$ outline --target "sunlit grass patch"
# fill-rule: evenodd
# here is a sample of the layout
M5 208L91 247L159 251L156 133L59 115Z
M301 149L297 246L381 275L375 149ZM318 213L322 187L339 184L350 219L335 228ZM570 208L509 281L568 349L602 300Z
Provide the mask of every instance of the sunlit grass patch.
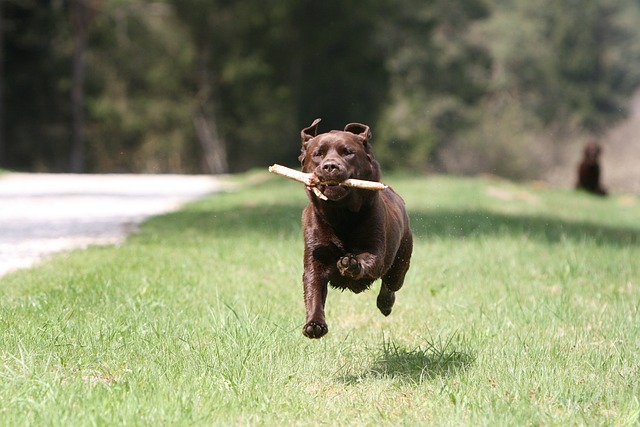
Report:
M232 425L529 425L634 425L639 421L640 283L640 205L617 196L602 199L571 191L516 184L500 180L441 177L406 178L384 177L406 199L416 240L411 269L391 317L382 317L375 306L377 285L360 295L330 290L327 306L328 336L316 342L303 337L301 210L307 201L302 186L269 176L235 193L219 194L194 203L181 211L151 219L121 247L98 247L56 256L35 268L0 278L0 425Z

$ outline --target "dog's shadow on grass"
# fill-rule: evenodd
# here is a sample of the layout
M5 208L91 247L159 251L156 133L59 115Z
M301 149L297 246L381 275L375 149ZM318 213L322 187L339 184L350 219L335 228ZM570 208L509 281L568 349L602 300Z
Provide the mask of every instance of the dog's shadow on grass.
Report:
M379 353L373 363L362 371L340 377L341 381L350 384L360 383L364 380L372 378L387 378L398 379L417 383L421 383L442 376L448 376L469 368L475 361L475 355L469 349L461 348L452 342L454 337L444 340L438 338L429 340L424 344L415 348L407 348L387 339L383 340Z

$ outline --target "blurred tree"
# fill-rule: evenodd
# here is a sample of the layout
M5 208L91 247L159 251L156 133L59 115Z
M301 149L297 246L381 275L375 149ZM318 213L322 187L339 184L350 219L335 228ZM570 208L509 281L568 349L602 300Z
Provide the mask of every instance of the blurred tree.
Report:
M392 10L394 2L386 0L365 0L358 2L324 1L304 0L293 2L291 34L286 60L291 66L291 83L296 109L296 121L299 128L305 127L318 117L323 119L321 129L342 129L348 122L361 122L373 125L380 115L380 110L388 98L389 75L385 67L385 52L380 49L380 43L387 35L380 35L380 24L391 17L386 13Z
M66 170L68 166L69 140L69 64L67 60L70 46L66 41L68 35L66 14L62 3L48 0L3 0L4 79L5 167L32 170Z
M473 22L487 17L488 11L482 0L461 1L435 0L426 1L409 0L390 8L384 15L378 40L384 49L387 67L391 76L390 100L381 116L378 157L390 167L424 170L432 160L434 151L447 143L456 134L472 125L470 112L481 100L488 84L491 60L486 48L471 38L468 31Z
M71 113L72 111L70 166L71 172L80 173L85 171L85 143L84 139L85 117L84 87L86 72L86 52L90 29L101 4L101 0L70 0L69 13L74 42L71 81Z
M226 144L219 130L220 101L218 84L224 53L223 43L229 39L233 40L236 20L231 16L234 3L225 1L189 0L173 0L171 3L179 18L185 23L195 48L195 60L194 75L196 104L192 113L193 121L205 160L204 164L210 173L224 173L228 171Z
M90 170L104 172L144 172L148 173L195 172L205 170L200 162L201 147L193 143L195 137L191 112L194 102L188 91L190 82L186 77L193 62L194 54L188 35L166 3L141 0L112 0L106 2L96 20L90 43L91 47L88 57L87 94L87 124L86 131L88 154L87 158Z
M0 0L0 167L4 166L5 162L5 147L6 143L4 121L5 98L4 94L5 74L5 68L4 64L5 60L4 50L5 52L4 41L4 0Z
M597 0L556 2L547 0L535 4L523 1L509 2L494 0L492 18L484 25L485 39L495 59L494 92L508 91L517 95L527 108L547 125L559 122L575 121L591 131L598 131L621 115L624 110L624 103L633 88L640 82L638 72L629 66L628 58L637 63L640 51L637 46L638 4L628 0ZM631 26L624 19L629 16L635 17Z
M317 117L322 117L324 129L342 127L349 121L374 121L378 115L378 109L387 92L386 77L383 65L384 58L371 41L377 29L377 1L354 4L339 2L249 0L242 2L187 0L174 0L173 5L177 14L189 30L198 52L198 70L195 74L196 90L209 119L198 123L216 123L220 139L225 141L231 170L236 171L271 162L292 163L296 158L299 150L297 136L301 128Z
M242 2L191 0L172 0L171 4L188 33L195 52L194 62L188 75L192 85L192 95L195 101L191 115L210 171L243 170L282 152L283 141L287 134L292 108L286 83L286 64L279 64L276 59L286 47L287 28L286 15L290 2L274 1L268 2L253 0Z
M552 64L557 73L556 78L545 94L549 102L544 102L539 111L546 123L554 121L554 112L562 118L573 116L590 131L600 131L613 120L622 117L629 94L640 81L638 71L627 69L624 56L635 56L636 60L640 59L640 51L632 34L637 32L637 20L634 27L626 28L623 20L628 13L638 16L638 2L634 9L630 3L617 0L593 0L577 2L552 2L548 0L548 13L544 18L544 30L549 36L549 46L557 53Z
M363 0L359 2L296 0L53 0L0 0L0 61L4 55L0 72L0 115L5 125L4 139L0 138L0 160L5 167L29 170L119 172L234 172L274 162L295 164L299 148L298 131L317 117L323 118L322 130L340 128L352 120L372 125L377 157L386 167L425 170L436 165L443 170L470 173L483 169L517 178L536 170L532 147L559 144L562 139L548 136L577 131L599 132L624 112L623 104L640 82L640 4L635 0L597 0L531 3L524 0L402 0Z
M556 2L552 0L539 2L490 0L491 14L489 19L474 23L470 37L487 48L492 59L490 80L479 108L475 113L477 125L457 133L442 151L447 170L458 173L490 172L514 178L538 178L541 170L553 166L564 146L573 139L584 139L587 133L599 133L624 115L626 102L640 82L640 75L639 4L631 0L597 0Z

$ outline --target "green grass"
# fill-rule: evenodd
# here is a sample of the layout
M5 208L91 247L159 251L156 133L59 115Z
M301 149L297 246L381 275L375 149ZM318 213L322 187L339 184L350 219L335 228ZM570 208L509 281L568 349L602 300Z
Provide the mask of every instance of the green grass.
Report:
M519 185L499 180L440 177L387 179L407 201L416 238L412 267L391 316L385 319L375 308L376 289L357 295L330 290L327 306L328 336L314 341L303 337L301 210L307 200L300 185L276 177L234 193L220 194L192 204L182 211L150 220L121 247L99 247L57 256L40 266L0 278L0 425L290 425L561 425L639 425L640 417L640 201L628 195L603 199L571 191Z

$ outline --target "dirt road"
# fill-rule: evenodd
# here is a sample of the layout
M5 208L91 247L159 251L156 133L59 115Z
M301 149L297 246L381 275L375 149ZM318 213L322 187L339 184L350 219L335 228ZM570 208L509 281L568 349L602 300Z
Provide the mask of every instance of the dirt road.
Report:
M229 188L223 179L209 176L161 175L93 175L8 173L0 176L0 277L10 271L31 266L40 259L53 253L96 244L118 244L146 218L177 209L183 204L194 199Z

